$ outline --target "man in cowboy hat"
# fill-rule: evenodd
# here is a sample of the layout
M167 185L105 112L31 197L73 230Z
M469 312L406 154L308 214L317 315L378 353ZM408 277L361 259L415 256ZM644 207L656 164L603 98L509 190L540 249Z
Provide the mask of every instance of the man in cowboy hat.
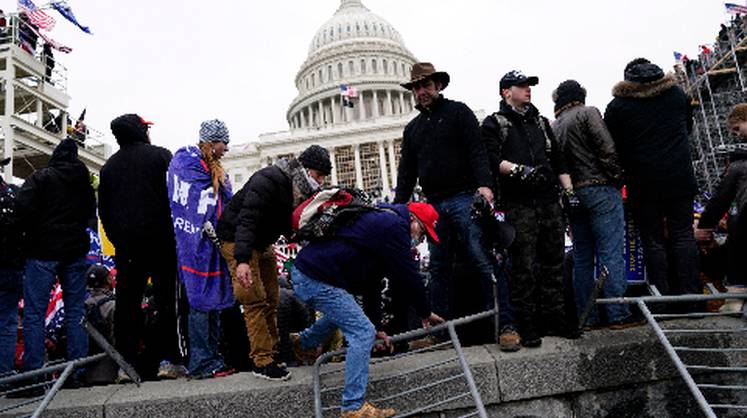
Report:
M479 273L484 291L486 308L492 305L492 288L493 264L480 244L482 233L479 225L471 216L471 208L476 191L488 202L493 201L492 184L485 146L480 134L478 121L469 107L462 103L444 98L440 92L449 85L450 77L446 72L436 71L431 63L416 63L411 70L411 80L401 85L412 92L418 103L416 107L420 112L404 129L395 199L395 203L408 202L417 181L429 202L441 216L435 232L443 239L440 246L431 246L431 300L435 312L447 317L453 317L451 298L451 272L452 260L458 245L465 250L470 263ZM458 243L452 241L453 236L458 238Z
M499 202L506 211L506 219L516 230L516 238L511 247L511 302L516 315L522 346L535 347L541 345L541 334L573 336L564 315L562 269L564 253L564 226L558 191L560 183L570 192L572 186L559 147L548 122L531 103L531 87L538 84L538 78L514 70L507 73L501 78L499 87L501 99L499 111L485 118L482 124L482 135L489 151L491 169L495 172L500 192ZM539 263L539 272L534 266Z

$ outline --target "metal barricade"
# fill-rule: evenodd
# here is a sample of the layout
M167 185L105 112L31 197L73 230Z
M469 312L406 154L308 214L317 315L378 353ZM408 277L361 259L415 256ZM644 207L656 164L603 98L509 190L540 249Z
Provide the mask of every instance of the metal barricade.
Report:
M724 397L722 393L731 393L725 397L736 399L739 394L747 398L747 384L697 383L691 372L717 372L738 374L747 372L747 364L740 364L736 366L729 366L706 364L692 364L684 361L682 357L694 353L720 353L724 355L747 353L747 344L743 347L721 347L712 345L720 340L713 336L745 334L747 330L743 321L733 328L718 328L712 329L693 327L682 327L678 328L663 326L659 321L665 319L687 319L724 316L743 316L742 312L725 312L653 313L649 304L660 306L673 303L698 302L727 299L747 299L747 294L731 294L719 293L711 286L711 295L692 295L662 296L652 285L651 289L653 296L596 299L597 304L633 304L638 307L651 326L702 411L707 418L718 418L718 413L729 414L735 411L741 411L738 416L747 416L747 404L733 403L725 403L715 397ZM673 345L670 338L677 335L687 335L694 338L685 345ZM708 398L704 395L704 391L709 394ZM742 356L737 360L744 361ZM697 346L689 345L696 342ZM676 326L683 326L678 322Z
M394 400L445 385L453 385L461 381L467 386L467 390L452 394L442 399L430 402L426 405L412 405L412 409L405 411L398 411L396 417L404 417L417 416L432 410L437 407L463 400L471 397L474 403L474 411L461 416L487 418L487 414L470 368L465 356L455 328L475 321L497 316L497 309L492 309L480 313L453 320L425 329L418 329L391 337L391 344L409 341L431 335L447 332L450 339L431 346L388 357L372 359L369 366L374 366L422 353L439 350L447 358L440 358L428 363L370 380L369 385L395 379L417 378L417 374L433 370L456 363L461 368L461 372L442 377L437 380L420 382L401 392L387 394L370 400L373 404L380 403L386 404ZM322 418L339 414L339 396L333 398L336 406L323 406L324 399L340 392L344 387L340 385L323 388L323 377L344 373L344 368L337 367L330 370L321 370L334 357L345 355L346 350L342 349L326 353L319 357L314 365L313 376L316 418ZM453 350L453 355L445 355L447 349Z
M0 414L10 412L38 402L37 406L31 414L24 417L38 418L44 412L56 395L62 388L75 369L91 365L108 357L115 361L120 368L125 372L136 385L140 386L141 378L130 364L126 362L123 358L93 326L87 322L84 316L81 324L104 352L87 357L69 361L62 361L50 362L44 367L36 370L0 377L0 398L20 398L14 403L4 403L0 408ZM17 396L24 392L34 394L32 395ZM30 391L38 391L39 395Z

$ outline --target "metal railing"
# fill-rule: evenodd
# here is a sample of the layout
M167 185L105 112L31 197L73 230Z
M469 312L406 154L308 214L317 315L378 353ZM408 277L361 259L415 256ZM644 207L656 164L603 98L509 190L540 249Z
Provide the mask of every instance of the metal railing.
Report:
M44 412L56 395L63 387L68 378L73 374L74 370L96 363L108 357L112 359L130 378L139 387L142 380L135 370L109 343L84 317L80 323L104 352L78 359L60 362L50 362L46 366L36 370L0 377L0 397L9 398L26 398L0 407L0 413L15 411L32 404L39 402L33 413L24 417L38 418ZM22 385L23 381L28 384Z
M747 385L730 385L707 383L697 383L693 377L691 371L742 373L747 372L747 365L732 366L693 364L685 363L679 353L747 353L747 347L683 346L676 346L671 343L670 336L679 335L689 335L695 337L700 337L701 342L707 343L718 340L708 337L725 334L742 334L747 333L747 327L705 329L707 328L664 328L658 321L662 319L682 319L737 315L742 316L742 312L731 313L711 312L669 313L653 313L647 304L662 304L682 302L702 302L727 299L736 299L747 300L747 294L732 294L716 293L715 289L711 288L712 295L660 295L652 285L652 296L629 297L597 299L596 304L633 304L637 306L653 329L659 341L662 345L700 408L707 418L718 418L716 411L725 411L742 410L747 416L747 404L718 403L710 402L703 393L704 389L711 392L719 391L732 393L741 392L747 395Z
M406 411L399 411L395 417L404 417L417 416L438 407L472 397L475 411L461 416L466 417L477 416L481 418L487 418L487 414L480 394L455 329L458 326L493 317L497 321L498 309L493 309L454 320L425 329L417 329L393 336L389 339L392 344L409 341L428 336L448 332L449 340L430 346L387 357L372 359L370 366L394 361L417 354L439 350L453 349L454 355L405 370L370 380L369 384L407 377L457 363L462 371L436 380L410 386L407 390L371 399L373 403L381 402L386 403L427 390L463 380L468 389L426 405L413 405L413 409ZM322 386L323 377L344 372L344 369L321 370L323 366L333 358L342 356L347 352L344 348L339 350L322 354L313 365L314 407L316 418L323 418L339 411L340 406L323 406L324 397L344 389L340 385L324 388Z

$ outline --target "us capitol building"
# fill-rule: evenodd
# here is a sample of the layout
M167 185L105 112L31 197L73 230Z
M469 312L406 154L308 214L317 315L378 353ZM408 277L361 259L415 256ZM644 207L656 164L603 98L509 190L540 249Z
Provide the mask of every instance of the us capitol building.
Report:
M238 190L255 171L283 157L298 156L308 145L317 144L329 150L332 162L331 183L357 187L376 194L386 194L395 187L402 133L405 126L415 115L413 95L401 87L400 83L409 79L411 66L418 61L406 47L400 35L387 21L368 10L360 0L341 0L341 5L332 18L322 25L312 39L308 55L294 79L299 95L291 102L286 114L289 130L259 135L259 141L236 145L223 159L223 164L232 179L234 190ZM353 107L343 106L340 86L344 84L353 87L358 91L358 97L352 99Z

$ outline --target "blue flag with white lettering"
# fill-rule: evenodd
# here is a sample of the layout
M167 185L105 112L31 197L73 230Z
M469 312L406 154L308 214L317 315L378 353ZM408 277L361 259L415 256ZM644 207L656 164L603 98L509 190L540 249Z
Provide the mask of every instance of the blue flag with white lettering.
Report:
M180 279L185 285L190 307L204 311L223 309L232 306L234 301L230 273L218 247L207 237L203 230L205 223L210 222L214 227L224 207L232 197L231 186L227 179L225 185L220 187L217 196L214 191L208 165L202 158L200 149L195 146L187 146L176 151L169 166L167 177L167 183L177 248L178 271Z

